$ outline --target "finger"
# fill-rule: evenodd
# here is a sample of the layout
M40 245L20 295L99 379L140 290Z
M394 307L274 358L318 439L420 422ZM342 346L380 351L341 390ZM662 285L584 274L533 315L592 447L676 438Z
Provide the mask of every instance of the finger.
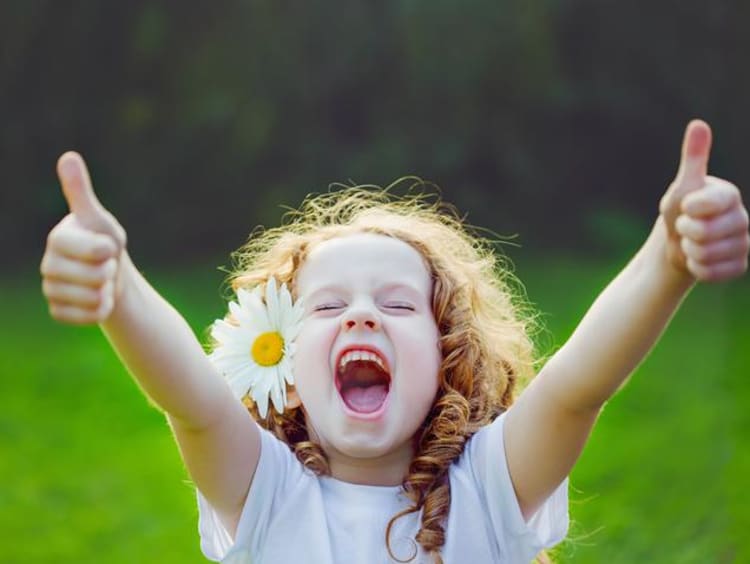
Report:
M76 306L87 309L98 309L102 302L102 289L98 289L78 284L70 284L53 279L45 278L42 283L42 287L43 293L48 301L63 305L69 305Z
M704 188L690 193L685 196L682 201L681 206L683 213L693 217L707 217L717 215L741 203L741 195L739 189L734 185L722 179L712 177L708 177Z
M66 283L79 284L95 288L100 288L108 281L114 278L117 268L117 261L111 258L97 265L69 259L60 255L47 253L43 258L40 268L43 277Z
M706 282L717 282L731 279L739 276L746 272L748 265L747 255L744 257L732 260L707 265L700 263L688 258L686 262L688 269L696 279Z
M57 164L57 171L63 192L71 212L76 215L86 227L95 228L104 210L101 204L95 195L86 164L81 156L77 152L69 151L60 157Z
M681 158L676 178L677 182L687 185L691 189L696 189L701 187L708 170L708 164L712 141L711 129L705 121L695 119L691 121L686 128L683 139Z
M48 248L70 258L94 263L98 263L110 258L116 257L119 250L117 244L110 236L75 227L74 225L64 225L64 221L51 231L48 237ZM70 218L75 221L75 216L70 215Z
M680 241L682 250L686 257L704 265L740 258L747 255L750 248L750 235L744 234L716 241L706 244L700 244L688 238L684 237Z
M675 223L675 228L678 234L691 239L699 243L714 241L747 232L748 226L748 215L746 210L740 206L730 211L707 219L691 217L683 214L678 217Z
M111 307L108 311L105 306L95 309L87 309L65 304L51 302L49 305L49 314L56 320L65 323L75 325L89 325L102 322L111 314Z

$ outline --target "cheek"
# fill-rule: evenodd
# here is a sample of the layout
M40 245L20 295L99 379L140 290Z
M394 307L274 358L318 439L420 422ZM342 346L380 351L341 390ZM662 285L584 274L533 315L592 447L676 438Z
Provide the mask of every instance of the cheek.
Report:
M418 333L426 337L412 342L408 349L403 351L408 359L406 369L406 373L411 375L409 381L410 395L420 399L420 403L427 401L431 402L438 387L438 375L442 359L438 344L438 335L436 329L429 327L421 327Z
M308 323L303 326L295 341L295 352L293 361L295 380L298 384L303 386L309 379L310 375L323 371L327 371L330 363L329 358L332 345L335 335L335 328L321 324Z

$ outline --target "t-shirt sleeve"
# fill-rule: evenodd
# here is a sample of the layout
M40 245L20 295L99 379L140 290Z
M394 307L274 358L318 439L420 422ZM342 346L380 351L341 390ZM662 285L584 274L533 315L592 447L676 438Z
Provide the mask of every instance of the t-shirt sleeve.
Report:
M491 424L477 432L469 442L465 454L471 467L478 488L482 491L491 523L499 542L509 551L513 562L528 560L527 555L532 557L545 548L552 547L564 539L567 533L569 524L568 505L568 478L562 482L528 521L524 520L512 483L506 459L503 433L503 426L506 414L504 412Z
M259 546L267 530L275 507L279 502L279 492L283 492L287 483L298 483L303 472L303 468L288 447L266 430L261 430L261 449L258 464L237 527L234 540L222 523L217 512L199 490L196 489L199 514L198 526L199 530L201 551L206 558L213 561L232 562L247 561L243 556L255 552L255 547Z

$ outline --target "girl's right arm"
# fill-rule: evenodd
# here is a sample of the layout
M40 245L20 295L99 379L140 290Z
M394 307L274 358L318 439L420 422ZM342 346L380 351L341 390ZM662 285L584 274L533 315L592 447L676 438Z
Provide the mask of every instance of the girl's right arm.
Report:
M77 153L65 153L58 162L58 175L71 212L50 232L41 266L43 288L52 317L62 322L77 325L99 323L120 358L143 390L156 405L166 412L188 470L199 489L218 512L230 533L234 532L260 453L260 430L241 402L236 399L219 373L207 358L200 343L180 314L154 290L135 268L125 248L125 232L114 217L100 204L94 193L85 164Z

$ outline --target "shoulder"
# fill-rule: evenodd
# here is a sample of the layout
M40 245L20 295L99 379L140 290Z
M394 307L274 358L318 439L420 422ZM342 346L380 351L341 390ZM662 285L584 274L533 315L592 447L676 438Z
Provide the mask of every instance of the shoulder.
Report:
M290 520L298 512L293 508L295 500L308 498L303 493L316 486L318 479L299 462L288 446L267 430L261 429L261 449L258 464L240 515L235 534L231 535L222 524L215 510L198 491L199 513L199 529L201 540L201 547L205 556L218 559L236 551L250 549L255 553L270 531L275 529L274 523L280 519Z
M488 530L493 531L495 540L499 546L513 546L520 542L520 546L528 545L530 552L554 545L566 536L568 524L567 480L548 498L538 512L528 521L524 519L511 479L506 459L503 432L506 412L500 415L490 424L479 430L467 443L463 453L450 470L451 494L451 513L456 512L466 519L467 511L482 517ZM450 514L449 518L452 523L456 516Z
M505 454L503 429L507 412L502 412L494 421L478 430L467 442L464 449L455 466L459 468L465 467L475 473L482 473L487 470L488 465L492 468L497 468L498 464L505 463Z
M505 413L501 413L493 422L481 428L467 440L462 453L449 470L453 489L453 482L457 481L459 486L463 485L480 490L480 493L485 493L484 491L488 474L495 474L498 468L507 467L503 442L503 428Z

